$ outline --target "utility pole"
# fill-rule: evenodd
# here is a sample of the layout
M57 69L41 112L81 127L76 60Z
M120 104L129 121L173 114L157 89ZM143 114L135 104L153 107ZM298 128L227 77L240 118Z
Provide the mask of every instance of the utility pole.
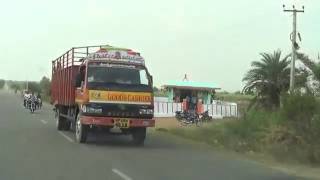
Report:
M297 10L293 4L292 9L287 9L286 10L285 5L283 5L284 12L289 12L293 14L293 31L290 38L292 42L292 52L291 57L292 55L291 63L290 80L290 92L292 92L294 91L295 79L295 66L296 54L296 50L298 47L298 45L296 41L297 31L296 32L297 24L297 13L303 13L304 11L304 6L302 6L302 10Z

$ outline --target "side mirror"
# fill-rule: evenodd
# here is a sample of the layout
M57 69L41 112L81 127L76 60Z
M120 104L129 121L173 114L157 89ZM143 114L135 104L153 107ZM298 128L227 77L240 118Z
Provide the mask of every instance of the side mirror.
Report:
M150 84L153 88L153 76L150 75Z
M76 78L75 86L76 88L80 88L82 83L81 79L80 78Z
M75 86L77 88L79 88L83 86L83 80L80 74L79 73L76 77Z
M83 89L84 85L84 81L81 81L81 83L80 88Z

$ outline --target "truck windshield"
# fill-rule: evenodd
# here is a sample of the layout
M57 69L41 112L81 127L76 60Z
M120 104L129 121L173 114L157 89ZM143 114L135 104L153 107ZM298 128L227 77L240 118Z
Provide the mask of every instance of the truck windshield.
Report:
M124 67L111 67L89 66L88 69L88 85L90 86L94 84L104 85L111 84L133 85L144 85L148 86L149 82L147 73L145 69L132 68Z

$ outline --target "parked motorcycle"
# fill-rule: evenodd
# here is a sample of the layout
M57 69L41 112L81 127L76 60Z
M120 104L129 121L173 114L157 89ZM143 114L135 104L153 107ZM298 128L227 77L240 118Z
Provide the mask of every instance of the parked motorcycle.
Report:
M199 116L201 116L201 120L204 122L208 122L212 121L212 117L208 115L210 114L208 113L210 112L206 111Z
M200 117L201 116L199 116L193 111L188 111L188 113L187 111L183 120L181 120L182 125L189 125L196 124L198 126L202 125L202 121Z
M175 114L176 119L179 121L180 121L186 118L187 114L186 116L187 112L181 111L176 111Z

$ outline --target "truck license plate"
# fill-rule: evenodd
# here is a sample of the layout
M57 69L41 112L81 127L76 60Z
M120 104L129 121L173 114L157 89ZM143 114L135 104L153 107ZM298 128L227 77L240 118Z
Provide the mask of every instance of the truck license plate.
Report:
M127 119L115 119L114 124L116 127L123 128L129 128L130 124L129 126L129 120Z

